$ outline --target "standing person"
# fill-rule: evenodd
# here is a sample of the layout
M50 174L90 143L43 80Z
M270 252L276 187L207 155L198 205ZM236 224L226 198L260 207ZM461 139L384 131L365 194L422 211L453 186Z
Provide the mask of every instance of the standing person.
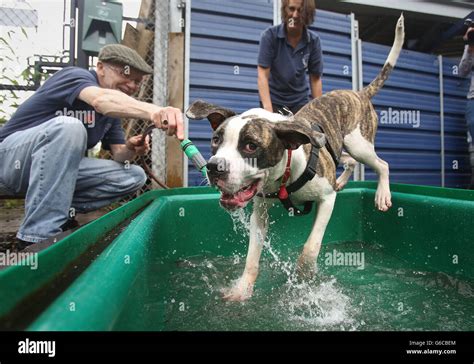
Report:
M153 73L151 67L133 50L122 45L114 44L103 47L99 54L96 72L76 67L67 67L55 73L29 98L21 105L12 117L0 131L0 184L14 194L25 194L25 216L17 234L19 248L43 241L64 231L71 227L68 221L70 207L80 212L93 211L138 190L146 181L145 172L139 167L129 163L138 155L146 154L150 148L147 140L142 146L140 136L133 136L127 140L119 118L124 117L145 119L162 129L182 140L184 136L183 122L181 110L138 101L131 97L139 88L144 75ZM112 153L113 160L103 160L84 157L87 150L99 142Z
M459 72L460 76L465 77L471 73L471 82L469 91L467 95L466 118L468 133L469 150L470 156L471 174L470 189L474 189L474 74L472 70L474 66L474 44L472 40L473 38L474 27L469 27L464 36L464 39L466 43L463 55L459 67Z
M322 95L322 81L323 65L321 44L319 36L307 28L313 23L315 12L315 5L314 0L283 0L281 5L282 23L267 29L262 33L258 58L258 88L262 107L267 111L276 112L285 106L294 114L310 100L308 86L310 85L312 98L316 98ZM306 74L309 73L309 82Z
M281 9L282 21L280 25L268 28L262 33L258 58L258 87L261 105L266 111L287 113L286 108L294 114L310 101L310 89L312 98L322 97L322 84L323 64L321 43L318 35L307 28L313 23L316 8L313 0L282 0ZM344 151L340 159L345 171L337 180L336 190L342 190L350 178L357 162ZM307 74L309 72L309 82Z

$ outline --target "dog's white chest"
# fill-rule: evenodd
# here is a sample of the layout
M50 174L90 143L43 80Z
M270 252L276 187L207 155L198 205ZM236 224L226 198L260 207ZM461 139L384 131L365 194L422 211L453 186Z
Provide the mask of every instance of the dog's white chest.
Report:
M327 178L316 175L312 180L307 183L299 190L291 194L292 201L296 204L301 203L308 201L315 201L319 200L325 196L333 193L334 191L333 186L329 182Z

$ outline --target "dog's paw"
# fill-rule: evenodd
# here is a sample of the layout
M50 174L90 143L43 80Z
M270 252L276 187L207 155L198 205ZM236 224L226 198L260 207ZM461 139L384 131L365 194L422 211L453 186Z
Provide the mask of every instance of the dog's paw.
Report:
M343 163L344 172L337 178L336 183L335 190L337 191L341 191L349 181L354 169L357 164L357 161L346 153L344 151L341 157L341 163Z
M317 256L312 256L305 254L301 254L298 259L296 269L297 276L299 280L307 281L312 280L316 276L317 270L316 259L317 261Z
M347 183L349 179L350 175L349 176L349 177L344 176L344 174L343 173L336 181L336 182L335 190L338 191L344 190L343 189Z
M239 301L241 302L247 300L252 297L253 291L253 284L239 280L236 285L230 288L223 290L222 294L223 299L227 301Z
M378 188L376 192L375 199L375 207L380 211L384 211L382 212L388 211L391 206L392 206L390 190L385 188Z

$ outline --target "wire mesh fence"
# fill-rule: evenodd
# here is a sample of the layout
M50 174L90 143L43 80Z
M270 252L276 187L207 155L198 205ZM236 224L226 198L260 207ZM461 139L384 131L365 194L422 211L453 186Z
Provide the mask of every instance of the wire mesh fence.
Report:
M25 0L2 0L0 6L0 127L9 120L16 110L35 91L32 91L44 83L49 76L69 63L69 51L65 50L63 33L63 51L53 56L43 54L37 55L32 52L33 47L29 43L33 44L38 36L38 30L44 25L42 17L38 26L38 12ZM154 54L155 46L155 1L149 0L142 0L139 14L128 14L138 16L137 21L129 20L126 24L122 43L137 51L151 67L155 66ZM0 252L15 249L16 245L15 235L22 223L24 216L24 201L20 199L0 200ZM146 184L136 193L99 210L86 214L79 214L75 217L81 225L90 221L110 211L131 200L145 192L159 187L151 180L147 180ZM139 89L133 96L137 100L149 103L157 102L154 96L154 82L158 82L153 74L144 77ZM136 135L141 135L152 122L148 120L124 118L122 123L126 139ZM87 153L92 157L107 159L112 159L112 155L99 145ZM62 64L55 69L51 69L41 75L42 70L37 68L38 63ZM142 159L147 166L152 169L152 154L150 153ZM137 158L130 163L141 165L141 158ZM160 144L159 138L150 144ZM92 58L92 69L95 62L98 58ZM17 48L23 48L23 52L17 53ZM66 14L66 1L64 1L64 14Z
M122 43L125 45L137 51L148 64L153 68L154 62L155 12L155 1L147 1L142 3L138 20L136 27L127 23ZM126 139L138 135L142 135L151 122L148 120L129 118L122 118L122 124ZM132 96L136 99L143 102L153 103L154 97L154 81L155 73L144 77L139 90ZM147 191L157 188L157 186L152 180L148 179L145 185L134 194L124 198L120 202L127 202ZM153 163L151 152L142 158L137 158L132 162L139 165L145 163L151 171ZM112 159L112 155L108 151L101 149L99 154L99 158ZM153 138L150 143L153 148Z
M122 120L122 125L124 129L126 139L136 135L142 135L150 124L150 121L141 119L126 118ZM151 102L153 97L153 92L152 75L147 76L140 88L134 96L137 100L145 102ZM122 202L126 202L131 200L144 192L154 189L155 187L151 180L148 179L144 186L134 194L123 199ZM142 157L136 157L133 163L140 165L144 162L151 170L152 162L152 157L150 153ZM108 159L112 159L112 156L110 152L102 149L99 155L100 158ZM149 143L152 144L153 140Z
M36 77L35 73L34 64L31 60L19 60L11 44L18 41L15 37L19 38L22 36L27 37L24 27L37 26L38 22L38 12L25 2L24 9L18 9L17 5L24 2L12 1L6 5L3 1L0 7L0 25L1 29L0 44L0 60L2 71L0 77L0 83L4 88L0 87L0 127L8 120L26 97L18 97L23 94L30 96L32 91L11 90L12 88L23 85L33 85L33 77ZM136 50L150 66L154 66L155 1L143 1L135 27L127 23L122 43ZM144 77L139 90L132 96L139 101L153 103L154 97L154 75L149 75ZM135 119L122 119L122 125L127 139L132 136L141 135L151 123L149 120ZM122 201L128 201L145 192L158 187L154 182L147 180L146 184L137 192ZM90 151L88 155L106 159L112 159L111 153L100 148L99 144L94 151ZM152 169L152 158L151 153L143 157L145 163ZM18 70L18 63L25 63L25 69ZM133 163L138 164L142 162L140 158L136 158ZM43 83L47 77L43 77L40 82Z
M27 89L33 87L34 81L31 69L28 67L30 60L18 53L18 43L26 44L26 48L32 41L32 35L34 35L38 22L38 15L36 10L30 8L27 2L9 1L2 1L0 4L0 99L0 126L6 122L22 101L28 97L31 93Z
M155 1L142 3L142 7L140 10L140 17L135 30L128 26L122 43L135 49L145 60L152 68L154 64L155 12ZM153 103L154 97L154 83L155 71L154 74L149 75L144 78L140 88L134 96L137 100L149 103ZM137 135L142 135L147 127L151 125L150 120L134 119L123 119L123 127L127 138ZM123 199L127 201L147 191L157 188L154 182L148 179L145 185L133 195ZM136 158L135 163L139 164L143 161L151 170L153 162L152 159L152 154L148 154L142 158ZM134 40L130 41L131 36ZM150 143L153 144L153 138ZM133 33L133 36L128 35Z

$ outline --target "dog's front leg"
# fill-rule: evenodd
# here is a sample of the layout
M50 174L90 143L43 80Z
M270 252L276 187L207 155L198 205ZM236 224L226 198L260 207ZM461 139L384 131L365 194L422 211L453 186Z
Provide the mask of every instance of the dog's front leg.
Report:
M244 272L234 286L224 292L224 299L230 301L244 301L252 296L254 284L258 275L260 257L268 227L268 221L267 210L265 204L260 198L256 198L254 202L253 212L250 221L250 236L249 245Z
M328 223L331 217L336 197L336 192L334 191L322 197L318 203L317 211L315 221L311 232L305 244L297 263L297 272L300 277L307 279L312 278L316 270L316 262L320 250L323 237Z

